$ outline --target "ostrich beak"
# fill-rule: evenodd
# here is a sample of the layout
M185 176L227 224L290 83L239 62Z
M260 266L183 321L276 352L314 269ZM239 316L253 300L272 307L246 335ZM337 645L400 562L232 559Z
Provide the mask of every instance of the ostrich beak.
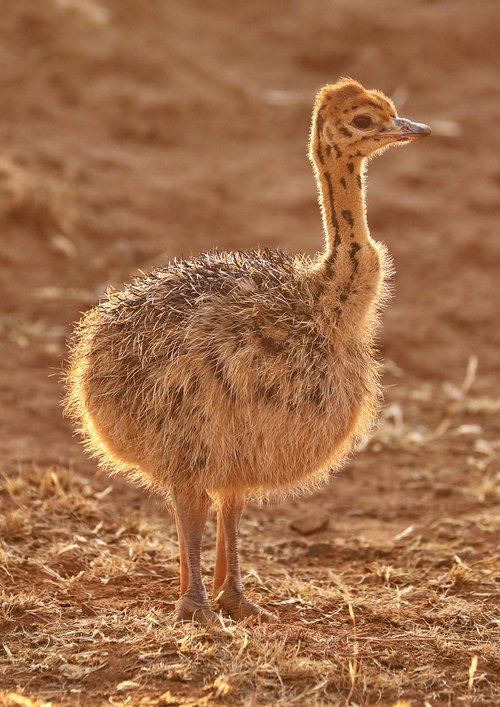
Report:
M431 128L425 124L413 122L405 118L395 118L392 120L393 126L383 132L384 136L390 138L394 141L407 141L428 136L431 132Z

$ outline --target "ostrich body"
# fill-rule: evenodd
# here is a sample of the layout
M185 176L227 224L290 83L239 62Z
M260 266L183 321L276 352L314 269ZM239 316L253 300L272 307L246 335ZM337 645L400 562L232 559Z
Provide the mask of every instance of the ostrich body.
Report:
M274 251L230 253L210 252L190 260L176 261L137 279L86 314L75 332L68 377L67 412L77 421L89 449L111 472L123 472L167 497L174 508L179 540L181 591L175 614L177 620L214 620L200 572L201 540L209 506L213 501L218 513L218 536L213 591L218 606L235 618L254 616L268 620L273 617L244 596L237 551L237 528L245 498L312 488L338 467L372 423L380 399L379 372L373 349L379 311L384 302L390 265L385 247L371 239L366 221L364 171L367 159L395 142L406 142L431 132L426 126L398 118L392 101L377 91L368 91L352 79L344 79L319 91L313 110L309 153L318 186L325 237L325 250L314 259Z

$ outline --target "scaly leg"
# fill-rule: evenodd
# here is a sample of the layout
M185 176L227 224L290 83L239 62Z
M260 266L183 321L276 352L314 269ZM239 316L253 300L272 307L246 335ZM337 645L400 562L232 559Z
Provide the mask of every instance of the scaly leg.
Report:
M224 532L220 510L217 514L217 529L216 556L212 592L213 597L216 598L225 580L227 571L226 562L226 556Z
M177 530L179 551L180 575L180 597L187 591L189 582L189 577L188 568L184 544L178 518L175 516Z
M176 622L192 620L204 624L218 620L217 615L210 609L208 596L201 575L201 549L203 533L211 500L204 491L201 495L195 496L191 494L175 494L173 500L178 531L181 572L181 596L177 603L174 618Z
M276 617L245 597L243 584L241 578L238 548L238 527L243 507L242 497L233 496L224 500L218 510L218 518L217 527L218 531L217 544L217 551L214 578L213 592L220 608L235 619L242 619L252 616L263 621L274 621Z

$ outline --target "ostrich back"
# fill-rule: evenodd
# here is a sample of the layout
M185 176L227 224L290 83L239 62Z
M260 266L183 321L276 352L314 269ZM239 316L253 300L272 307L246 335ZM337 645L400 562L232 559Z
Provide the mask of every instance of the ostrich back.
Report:
M203 488L213 495L245 490L257 495L309 488L342 461L373 419L379 396L377 367L372 352L370 331L353 339L325 323L325 312L319 303L318 289L312 286L310 261L277 251L234 253L208 253L188 261L177 261L135 280L122 291L109 293L108 298L84 316L75 333L68 377L67 411L81 427L89 448L110 471L123 471L169 495L173 489Z

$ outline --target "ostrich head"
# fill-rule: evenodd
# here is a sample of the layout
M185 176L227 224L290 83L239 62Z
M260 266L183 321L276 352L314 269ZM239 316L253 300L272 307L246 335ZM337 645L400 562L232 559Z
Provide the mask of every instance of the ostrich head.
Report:
M334 84L323 87L317 95L313 111L313 118L310 147L310 158L315 161L317 156L322 160L324 151L328 154L332 153L339 157L345 152L364 158L372 156L393 144L403 144L430 134L431 130L427 125L413 122L407 119L398 117L394 104L391 99L378 90L367 90L360 84L352 79L343 78Z

